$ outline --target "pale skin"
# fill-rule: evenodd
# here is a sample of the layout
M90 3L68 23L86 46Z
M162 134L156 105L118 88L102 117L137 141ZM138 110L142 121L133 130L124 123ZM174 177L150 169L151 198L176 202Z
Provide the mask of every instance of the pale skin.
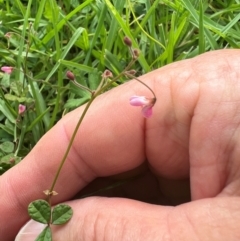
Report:
M134 240L140 241L167 240L204 240L231 241L240 240L240 85L240 50L222 50L208 53L192 59L178 62L159 69L140 77L145 82L154 90L157 98L152 117L145 120L141 115L140 108L130 106L128 100L131 95L144 95L151 98L151 93L137 81L131 81L104 94L95 100L80 129L72 149L55 188L59 194L53 198L53 203L65 202L72 206L74 214L70 222L62 227L54 228L54 241L97 240L111 241ZM28 221L27 206L31 201L44 197L43 191L49 188L77 121L83 109L79 108L67 115L50 130L22 162L0 177L0 240L9 241L13 240L21 227ZM140 173L147 166L158 179L158 186L153 192L160 192L173 202L186 192L190 183L192 201L174 207L155 205L124 198L92 197L73 201L69 201L73 196L97 177L105 177L125 173L114 178L119 179ZM146 189L146 197L152 191L152 187L147 188L139 183L134 189L143 192L142 187Z

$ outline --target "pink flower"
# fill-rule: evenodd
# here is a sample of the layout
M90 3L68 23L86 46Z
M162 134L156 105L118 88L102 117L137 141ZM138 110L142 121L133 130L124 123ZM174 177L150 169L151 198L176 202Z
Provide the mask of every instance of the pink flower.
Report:
M21 104L19 104L18 109L18 114L21 115L25 112L26 108L26 106Z
M0 68L2 69L1 70L6 73L9 74L11 74L14 68L15 67L4 66Z
M156 101L156 98L148 98L144 96L132 96L130 99L130 104L133 106L142 106L142 113L145 118L147 118L151 117L152 113L152 108L154 105Z

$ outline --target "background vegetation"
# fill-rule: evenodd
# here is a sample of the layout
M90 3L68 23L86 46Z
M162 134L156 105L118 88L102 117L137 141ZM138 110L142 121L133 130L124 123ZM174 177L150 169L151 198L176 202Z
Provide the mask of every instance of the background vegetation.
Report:
M76 0L21 0L0 0L0 66L14 66L13 74L0 73L0 175L20 161L33 147L38 141L64 114L88 101L89 93L77 88L66 78L66 71L70 69L75 75L78 82L92 89L96 88L101 78L101 74L106 68L111 70L114 74L121 72L131 58L122 40L125 35L132 39L134 47L141 50L139 61L134 65L138 75L145 73L175 61L193 57L207 51L226 48L240 48L240 0L213 0L209 1L193 0L88 0L84 1ZM18 115L18 107L20 103L28 108L23 115ZM118 84L126 80L121 79Z

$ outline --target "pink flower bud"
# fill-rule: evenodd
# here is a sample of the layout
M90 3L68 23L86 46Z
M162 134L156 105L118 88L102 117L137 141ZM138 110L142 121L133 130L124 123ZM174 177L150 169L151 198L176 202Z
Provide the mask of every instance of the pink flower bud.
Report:
M126 36L123 38L123 42L128 46L131 47L132 46L132 42L130 38Z
M26 108L26 106L21 104L19 104L18 109L18 114L21 115L25 112Z
M132 69L130 70L129 70L125 72L126 74L135 75L137 71L133 69Z
M137 49L133 49L133 58L136 59L139 57L140 53L141 52Z
M68 79L72 80L73 82L75 80L75 76L74 75L71 71L67 71L66 75Z
M156 99L154 98L147 98L144 96L132 96L130 99L130 104L134 106L141 106L142 108L142 115L146 118L148 118L152 116L152 108L154 105L156 101Z
M113 76L112 72L111 71L106 69L103 73L102 76L104 78L112 78Z
M11 74L14 68L14 67L7 66L3 66L2 68L1 66L1 70L6 73L9 74Z

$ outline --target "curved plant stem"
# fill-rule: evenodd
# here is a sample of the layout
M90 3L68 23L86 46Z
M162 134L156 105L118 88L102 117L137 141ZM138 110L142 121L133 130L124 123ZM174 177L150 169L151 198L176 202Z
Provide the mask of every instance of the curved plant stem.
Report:
M56 173L53 181L51 186L49 190L50 196L53 191L54 188L57 180L59 176L63 166L65 162L70 151L72 145L77 133L80 126L87 112L93 101L97 96L99 93L97 92L96 94L92 95L92 97L88 103L87 104L76 126L73 133L69 143L66 151L62 159L58 169Z
M125 75L136 80L142 84L147 88L150 90L156 100L156 96L153 90L146 84L138 78L133 75L126 72L125 71Z
M87 104L75 128L69 143L66 151L61 161L57 171L54 177L54 179L50 188L48 192L48 202L50 203L51 196L53 195L54 188L61 171L69 153L72 145L77 133L80 126L87 112L95 98L100 94L106 89L110 86L118 79L124 75L126 71L128 71L136 60L134 59L132 59L125 69L117 76L110 81L105 85L103 86L94 93L93 91L92 96L92 97L88 103Z
M91 91L92 95L91 99L89 101L86 105L80 117L72 135L70 140L66 151L61 161L53 180L52 184L50 188L47 192L47 200L50 205L51 201L51 198L54 194L54 188L56 184L58 178L65 162L69 153L79 128L87 112L95 98L108 88L121 77L125 75L126 76L130 77L137 80L150 90L154 96L155 100L156 98L155 94L153 91L150 87L133 75L129 74L128 72L134 63L137 59L133 52L131 48L130 49L132 56L132 58L128 65L125 68L119 75L111 79L110 78L110 82L104 83L104 76L99 86L96 90L95 92Z

